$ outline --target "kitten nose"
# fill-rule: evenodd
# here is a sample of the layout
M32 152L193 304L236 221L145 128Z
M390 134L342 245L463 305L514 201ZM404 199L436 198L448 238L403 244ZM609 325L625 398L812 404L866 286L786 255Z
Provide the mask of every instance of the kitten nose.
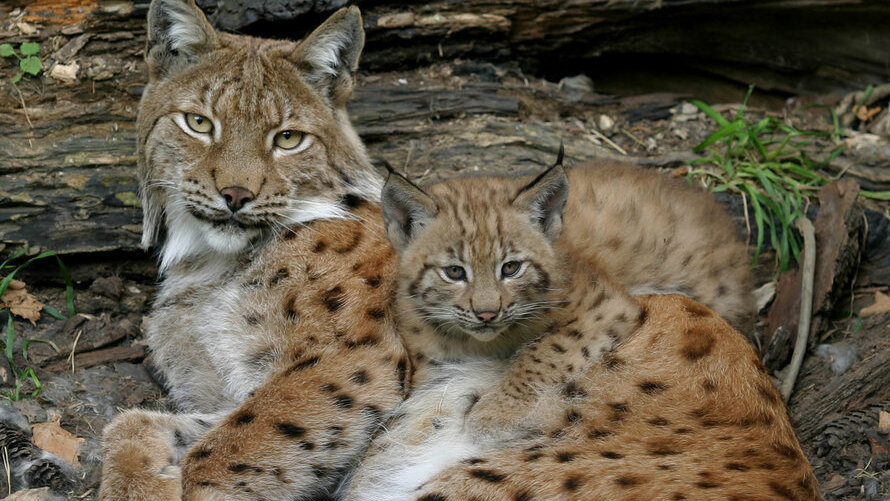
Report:
M249 190L239 186L233 186L221 189L220 193L224 198L228 207L233 213L238 211L247 203L253 200L256 196Z
M493 310L485 310L481 311L474 311L477 318L483 322L489 322L497 316L498 312Z

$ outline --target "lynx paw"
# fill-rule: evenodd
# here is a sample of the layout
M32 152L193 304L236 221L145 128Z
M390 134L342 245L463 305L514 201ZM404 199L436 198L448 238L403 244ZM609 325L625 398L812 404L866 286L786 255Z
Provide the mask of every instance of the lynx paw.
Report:
M118 416L104 431L102 481L99 497L103 500L124 500L139 501L144 500L177 501L182 498L182 473L176 461L172 430L161 415L137 411L131 411Z

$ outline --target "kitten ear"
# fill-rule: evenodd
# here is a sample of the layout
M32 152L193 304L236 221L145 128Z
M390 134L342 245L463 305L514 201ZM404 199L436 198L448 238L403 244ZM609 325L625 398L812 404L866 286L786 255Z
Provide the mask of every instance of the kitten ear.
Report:
M381 201L386 229L388 238L398 253L402 253L411 241L437 214L438 208L434 200L416 185L396 172L384 161L388 174L381 195Z
M352 6L338 11L331 16L300 43L291 59L304 65L304 78L312 85L329 97L334 107L342 107L352 91L355 83L355 74L365 38L361 13L358 7Z
M564 152L563 145L561 144L556 164L538 176L529 184L521 189L512 203L514 207L527 212L532 221L544 234L551 241L555 240L560 234L562 227L562 218L569 191L569 181L562 163Z
M176 73L196 63L202 55L214 49L217 43L217 34L203 13L196 5L194 0L153 0L149 8L148 19L146 57L151 78L159 78Z

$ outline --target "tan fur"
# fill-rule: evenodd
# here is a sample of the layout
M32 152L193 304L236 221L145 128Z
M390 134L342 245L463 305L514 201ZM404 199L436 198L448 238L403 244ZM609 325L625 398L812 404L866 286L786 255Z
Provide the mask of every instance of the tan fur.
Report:
M419 501L568 499L589 500L647 499L818 499L816 481L793 433L784 404L751 346L712 310L684 296L628 296L625 290L652 284L697 293L738 323L751 313L747 256L731 232L731 222L708 197L659 175L612 163L568 172L568 181L558 165L532 181L503 178L472 178L450 181L421 190L393 174L384 188L383 202L390 239L402 255L397 315L415 364L416 391L400 408L387 433L378 438L346 490L347 501L415 499ZM499 306L496 318L471 320L479 296ZM497 270L508 260L526 261L525 272L499 278ZM537 305L535 316L510 315L527 304ZM455 266L466 268L459 281L443 271Z
M639 299L647 314L644 324L605 361L591 367L577 382L572 395L551 411L560 416L560 424L545 431L547 436L522 442L471 458L442 472L415 494L415 499L424 501L491 500L814 500L820 498L815 478L799 446L781 398L748 342L708 308L682 296L647 296Z
M392 176L384 189L384 206L389 208L389 234L401 253L399 315L406 342L417 369L416 380L422 385L428 364L479 356L510 357L527 342L503 383L485 394L471 415L471 424L487 431L502 430L523 417L539 388L569 381L632 332L640 319L640 309L625 291L656 289L687 292L738 324L749 324L753 311L747 254L733 232L733 223L709 196L661 174L615 163L607 163L569 170L566 205L552 208L553 243L532 220L537 209L523 198L538 197L540 203L558 203L556 190L565 188L565 175L559 165L534 181L530 178L463 178L431 186L424 192ZM500 333L490 340L479 340L473 330L484 326L469 313L485 295L500 312L490 329ZM415 211L416 232L407 243L396 226L399 199L401 195ZM459 283L449 283L439 270L451 264L463 265L471 276ZM509 259L524 262L523 272L512 278L497 278L498 268ZM554 335L560 329L566 336Z
M334 488L346 469L355 463L380 423L404 397L408 361L390 314L397 258L384 236L381 211L375 200L381 183L344 112L363 39L358 8L342 9L300 44L215 33L192 0L154 0L149 13L148 63L151 76L139 112L139 160L146 216L144 238L147 245L165 237L161 251L163 282L145 328L154 364L167 381L178 415L134 410L117 417L105 430L101 500L309 499ZM302 131L313 141L296 155L277 149L271 139L280 130ZM183 113L197 113L214 122L213 134L197 136L182 126ZM234 185L257 195L235 213L226 208L223 190Z

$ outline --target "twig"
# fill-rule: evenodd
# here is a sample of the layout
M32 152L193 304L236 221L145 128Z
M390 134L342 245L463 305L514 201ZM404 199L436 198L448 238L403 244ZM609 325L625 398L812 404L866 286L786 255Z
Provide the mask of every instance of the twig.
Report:
M792 393L807 346L811 322L816 252L814 230L812 223L805 217L801 217L795 220L795 225L801 233L804 238L801 295L801 302L798 332L788 373L782 384L782 391L783 399L787 403Z
M7 446L3 446L3 459L5 471L6 472L8 492L8 496L11 495L11 467L10 465Z
M33 129L33 125L29 116L28 110L22 94L20 90L17 85L13 82L13 86L16 90L20 99L24 114L28 123L30 128Z
M743 204L744 214L746 229L746 249L750 246L751 236L751 228L746 193L742 190L741 195Z
M627 151L622 148L607 137L599 131L593 128L591 130L594 135L605 142L614 149L623 155L628 155Z
M75 352L78 341L82 334L82 329L79 329L77 333L70 353L68 359L70 362L72 375L75 371Z

